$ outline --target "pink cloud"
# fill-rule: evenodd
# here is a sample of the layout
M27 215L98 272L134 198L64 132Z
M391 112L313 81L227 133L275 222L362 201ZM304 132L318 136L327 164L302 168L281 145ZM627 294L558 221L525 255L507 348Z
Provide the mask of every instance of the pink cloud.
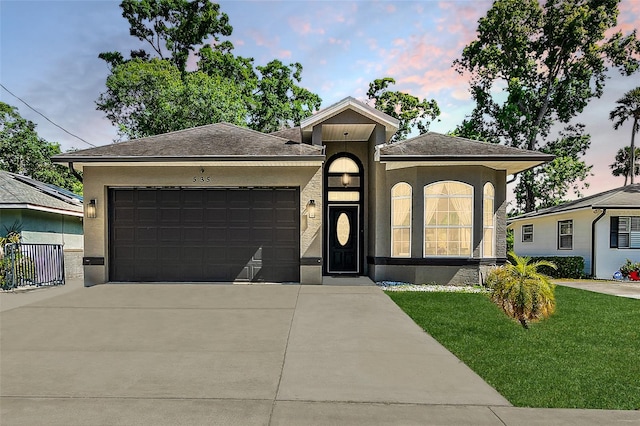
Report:
M314 28L311 23L311 22L303 20L297 17L290 17L288 21L290 26L294 32L301 35L318 34L324 34L325 30L322 28Z
M289 50L282 50L278 53L278 57L283 58L291 58L292 56L292 52Z
M396 12L396 8L395 5L390 4L385 7L387 13L392 13Z
M404 46L406 43L407 42L403 39L397 38L393 40L393 45L396 46Z

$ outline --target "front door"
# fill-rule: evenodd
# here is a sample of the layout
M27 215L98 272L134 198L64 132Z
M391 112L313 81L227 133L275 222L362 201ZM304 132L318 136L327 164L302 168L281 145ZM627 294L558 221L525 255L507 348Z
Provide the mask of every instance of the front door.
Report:
M359 205L328 205L328 211L327 260L328 258L327 272L334 274L359 274L359 240L358 236L359 224Z

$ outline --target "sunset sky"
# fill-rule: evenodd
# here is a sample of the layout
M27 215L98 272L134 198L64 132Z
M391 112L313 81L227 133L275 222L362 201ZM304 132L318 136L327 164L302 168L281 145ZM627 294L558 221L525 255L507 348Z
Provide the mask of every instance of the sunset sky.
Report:
M255 58L255 64L262 65L276 58L286 63L299 62L304 66L301 85L321 96L323 108L349 95L365 101L369 82L389 75L397 80L396 88L423 98L436 99L442 111L439 122L432 125L431 130L444 133L453 129L473 108L468 91L468 79L452 70L452 62L461 55L463 47L474 39L478 19L486 13L491 1L220 1L221 10L228 14L234 30L230 38L238 55ZM95 101L104 89L109 70L106 63L97 57L101 51L120 51L128 54L129 50L148 47L129 35L127 21L122 17L118 1L2 1L0 5L0 80L8 89L62 127L95 145L110 144L116 136L116 130L95 106ZM592 146L586 158L594 167L587 195L623 185L623 178L613 178L608 167L617 150L630 142L631 124L614 131L608 115L625 92L640 85L640 72L628 78L611 71L603 97L593 101L576 121L585 123L592 138ZM0 88L0 100L19 108L20 114L36 123L39 134L47 140L60 142L63 149L90 147L52 125L4 90ZM640 0L622 0L620 5L619 28L627 33L640 26Z

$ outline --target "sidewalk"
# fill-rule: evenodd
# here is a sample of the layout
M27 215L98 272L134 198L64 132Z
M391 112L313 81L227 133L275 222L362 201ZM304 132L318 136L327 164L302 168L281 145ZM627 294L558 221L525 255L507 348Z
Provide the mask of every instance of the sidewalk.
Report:
M629 298L640 299L640 282L620 281L611 281L589 280L582 281L576 280L567 281L561 280L552 280L555 284L589 291L612 295Z

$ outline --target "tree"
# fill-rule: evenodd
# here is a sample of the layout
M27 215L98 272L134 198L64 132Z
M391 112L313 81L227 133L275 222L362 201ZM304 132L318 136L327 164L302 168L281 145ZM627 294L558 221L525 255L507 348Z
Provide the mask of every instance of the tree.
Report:
M519 321L524 328L528 328L528 322L548 318L555 311L555 297L554 293L555 285L551 282L549 277L539 272L538 267L545 266L556 269L556 264L543 260L534 262L528 257L521 257L510 251L509 261L506 265L493 269L487 276L487 285L491 290L491 300L495 303L509 316Z
M624 176L624 186L626 186L629 178L631 161L630 160L630 147L627 146L618 150L615 157L615 162L609 166L612 170L612 175L617 177L618 176ZM635 148L634 163L635 161L635 176L640 176L640 166L638 163L638 159L640 159L640 148Z
M107 91L100 95L97 105L119 129L120 138L136 138L221 121L247 126L259 131L267 132L281 129L284 125L298 125L301 119L309 116L320 107L321 100L318 96L300 86L302 67L299 63L286 65L275 59L264 66L254 66L254 59L234 55L232 42L220 40L220 36L229 36L232 30L226 14L221 13L218 5L206 0L188 2L184 0L124 0L121 4L123 15L130 23L130 34L149 43L154 51L150 54L142 50L131 51L131 58L127 60L121 52L103 52L98 56L111 66L111 75L106 79ZM198 58L196 70L186 70L187 60L191 54Z
M101 94L97 102L97 109L105 112L107 117L114 123L118 123L119 137L133 139L223 121L239 125L243 125L247 112L240 91L230 80L209 75L200 71L190 72L183 75L177 67L167 60L154 58L148 61L137 59L127 61L116 66L106 81L107 92Z
M220 12L220 5L206 0L123 0L120 6L123 11L123 17L129 22L131 35L149 44L161 59L170 59L178 68L181 72L185 71L189 53L194 51L195 47L210 37L219 42L219 35L227 36L231 35L232 29L227 15ZM143 51L138 51L134 56L141 57L147 54Z
M271 61L265 66L256 66L262 77L257 82L257 87L251 103L251 113L249 119L249 126L257 131L270 132L280 130L293 124L298 126L301 120L311 115L314 110L319 110L321 103L321 97L297 85L301 80L302 65L298 62L287 66L277 59Z
M614 110L610 112L610 120L614 121L614 129L618 129L628 119L633 119L630 149L626 150L629 155L628 162L629 166L625 174L625 186L627 181L627 175L630 175L630 183L634 185L634 176L639 175L636 166L635 135L640 129L640 86L626 93L626 94L616 102L618 105ZM617 155L615 160L618 161ZM628 172L631 168L631 173ZM617 176L614 172L614 176Z
M496 0L485 17L479 20L477 39L465 47L461 58L453 62L457 72L470 74L471 94L476 104L465 128L486 136L487 140L530 150L540 150L547 145L553 125L557 123L567 124L584 109L590 100L601 96L610 66L628 76L640 67L640 44L635 31L625 37L620 31L610 36L605 35L617 24L618 0L587 1L579 0L549 0L542 4L536 0ZM526 212L533 211L541 201L535 182L539 174L551 170L538 167L519 176L515 191L519 199L519 207ZM579 188L586 165L581 159L574 159L566 164L565 177Z
M25 175L45 183L56 185L78 193L82 193L82 185L71 173L66 167L51 163L51 156L61 153L60 144L49 142L38 136L35 123L21 117L16 108L0 101L0 169L13 173Z
M421 101L418 97L398 91L393 91L389 90L389 85L396 83L394 79L390 77L383 77L385 78L375 80L369 84L369 89L367 93L368 98L375 101L375 108L399 120L399 128L390 141L392 143L397 141L406 139L410 132L416 127L421 135L426 133L432 120L439 116L440 112L437 102L433 99L429 101L425 99Z

